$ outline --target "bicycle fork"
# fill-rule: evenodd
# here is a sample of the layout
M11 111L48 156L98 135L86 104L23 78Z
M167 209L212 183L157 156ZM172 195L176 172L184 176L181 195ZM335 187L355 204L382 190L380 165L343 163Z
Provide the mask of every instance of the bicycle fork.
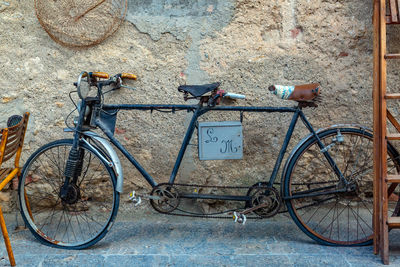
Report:
M62 201L68 204L73 204L79 199L80 195L80 191L77 185L78 178L81 174L82 170L84 153L83 149L78 148L73 146L70 151L66 164L65 168L64 173L65 180L63 185L60 189L60 197Z
M349 181L345 178L343 174L331 156L328 151L334 146L339 143L343 143L344 139L339 129L338 129L336 137L333 138L332 143L326 146L324 145L318 135L314 130L311 125L305 118L303 113L299 113L302 120L305 125L317 140L317 143L320 149L320 151L324 156L328 162L329 166L331 166L335 173L339 179L340 183L342 183L344 187L343 189L339 189L335 191L340 192L344 192L353 190L353 188Z
M76 202L80 197L80 193L79 188L76 186L78 177L81 175L84 153L83 149L79 148L79 141L80 139L79 134L82 129L81 125L82 125L84 120L86 109L86 104L85 100L82 100L78 108L79 112L79 116L76 125L74 135L74 140L65 166L64 173L65 180L63 185L60 189L59 195L62 201L68 204L72 204Z
M344 176L342 172L339 168L336 163L332 158L328 151L333 147L338 144L343 143L344 139L339 129L338 129L335 137L333 137L332 141L329 145L325 146L320 140L318 136L316 136L318 141L318 144L320 148L320 151L324 156L327 160L329 164L333 169L339 180L343 185L346 190L342 190L345 191L350 191L353 189L349 182Z

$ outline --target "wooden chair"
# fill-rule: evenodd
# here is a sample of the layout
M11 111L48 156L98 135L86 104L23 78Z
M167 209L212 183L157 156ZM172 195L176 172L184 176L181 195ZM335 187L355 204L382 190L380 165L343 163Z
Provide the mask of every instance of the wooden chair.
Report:
M19 165L19 162L24 141L25 134L30 113L26 112L23 117L17 115L11 116L8 120L7 124L7 128L0 129L0 191L15 177L19 177L21 173L21 169ZM9 238L5 222L2 211L0 206L0 224L11 266L15 266L15 261ZM3 163L13 158L14 156L14 167L10 168L2 168Z

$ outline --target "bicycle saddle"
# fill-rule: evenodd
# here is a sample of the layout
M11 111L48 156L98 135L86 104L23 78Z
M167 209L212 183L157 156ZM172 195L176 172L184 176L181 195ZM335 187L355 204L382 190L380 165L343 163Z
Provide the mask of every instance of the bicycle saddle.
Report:
M320 84L318 83L314 83L310 84L307 84L291 86L273 85L271 85L268 89L276 95L281 99L290 100L301 102L307 102L312 101L319 95L320 91Z
M221 83L217 82L216 83L201 85L182 85L178 87L178 91L181 92L185 92L189 93L193 96L195 97L199 97L203 95L208 92L212 91L218 88L220 84Z

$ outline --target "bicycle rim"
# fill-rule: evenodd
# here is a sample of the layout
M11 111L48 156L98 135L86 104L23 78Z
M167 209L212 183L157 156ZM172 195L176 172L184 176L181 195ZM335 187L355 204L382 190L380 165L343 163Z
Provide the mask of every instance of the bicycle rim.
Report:
M75 185L69 190L70 197L68 203L60 198L60 189L64 182L64 169L73 140L61 140L44 145L30 157L24 167L19 184L19 199L21 206L21 212L24 220L35 237L47 245L71 249L80 249L88 247L101 240L110 228L117 213L119 202L119 194L115 190L115 175L111 168L104 163L90 148L85 145L79 148L82 155L82 170Z
M318 134L325 147L333 144L328 151L346 179L355 185L355 189L348 192L331 194L327 192L343 188L336 175L321 152L316 139L312 138L299 148L288 165L288 170L285 176L284 187L284 197L291 197L297 194L314 194L314 196L309 196L297 199L288 199L286 203L290 215L303 232L313 239L325 245L333 245L350 246L371 244L373 232L372 220L373 216L373 145L372 134L361 129L349 128L340 128L339 132L344 137L342 142L333 142L334 138L338 138L338 129L332 129ZM399 170L393 147L388 146L388 170L393 173ZM395 201L389 204L390 210L394 211ZM315 195L319 193L323 195Z

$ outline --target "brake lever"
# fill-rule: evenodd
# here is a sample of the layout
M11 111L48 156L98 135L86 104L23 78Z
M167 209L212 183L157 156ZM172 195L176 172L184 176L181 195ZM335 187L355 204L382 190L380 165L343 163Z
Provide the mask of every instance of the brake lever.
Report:
M117 74L119 75L114 76L116 80L116 87L112 90L120 89L121 87L133 90L136 90L136 88L130 87L122 84L122 79L121 74Z

